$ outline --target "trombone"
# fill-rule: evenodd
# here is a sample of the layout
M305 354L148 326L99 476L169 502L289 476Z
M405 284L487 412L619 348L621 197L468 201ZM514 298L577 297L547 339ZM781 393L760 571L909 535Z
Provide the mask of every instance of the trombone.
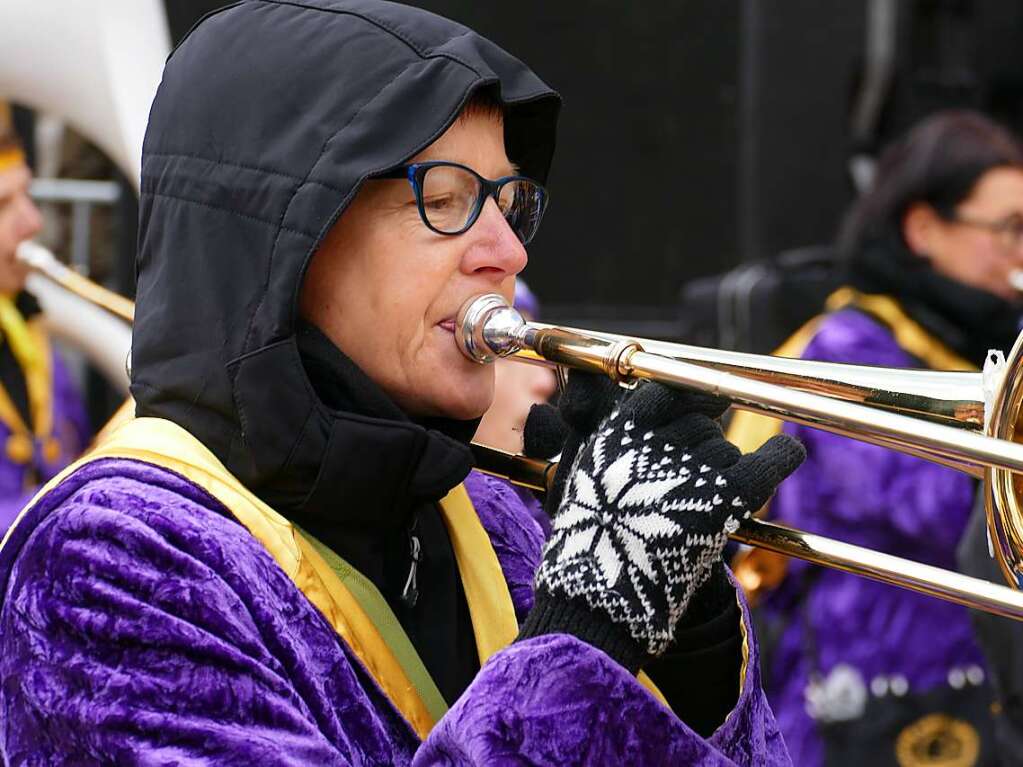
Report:
M688 387L730 399L735 407L819 428L931 460L966 472L983 480L988 531L997 561L1012 588L754 518L745 522L732 539L1011 618L1023 619L1023 578L1023 510L1019 504L1023 485L1023 445L1014 441L1023 401L1023 338L1018 338L1005 363L979 374L890 369L736 353L527 322L500 296L492 293L471 299L461 308L456 323L457 345L470 360L485 364L507 356L529 363L570 367L606 375L625 386L647 379L676 387ZM554 464L473 445L479 469L533 489L546 490L553 476Z
M988 525L998 560L1010 584L1023 589L1023 520L1016 482L1023 493L1023 446L1013 441L1023 402L1023 341L1018 339L998 381L985 383L980 374L947 373L810 362L712 350L524 322L500 295L488 295L469 300L459 313L456 334L460 348L471 359L484 364L510 354L526 362L579 368L606 374L625 385L645 378L676 386L688 386L732 399L734 406L814 426L937 461L984 479ZM860 575L1003 616L1023 620L1023 593L1000 585L753 518L731 536L737 541ZM37 276L130 323L134 320L134 303L68 269L35 243L21 243L16 254ZM547 490L557 465L473 444L478 469L538 490ZM981 391L985 386L994 393L985 400Z

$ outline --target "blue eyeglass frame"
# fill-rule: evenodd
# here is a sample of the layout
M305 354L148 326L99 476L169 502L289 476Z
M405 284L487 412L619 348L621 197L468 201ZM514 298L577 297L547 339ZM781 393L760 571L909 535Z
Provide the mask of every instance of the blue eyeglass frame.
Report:
M502 177L494 180L485 178L468 166L450 161L432 161L398 166L375 177L382 179L407 179L412 187L421 220L430 230L438 234L449 236L460 235L467 231L476 223L487 198L492 198L498 204L500 190L509 183L516 181L526 181L538 190L540 198L540 208L531 232L527 236L521 231L505 216L513 231L524 245L530 243L538 229L548 203L548 194L545 187L529 177L515 175ZM422 180L429 169L442 166L458 168L466 171L476 178L480 185L480 193L475 201L474 206L463 227L456 231L445 231L438 229L430 223L424 207L422 189Z

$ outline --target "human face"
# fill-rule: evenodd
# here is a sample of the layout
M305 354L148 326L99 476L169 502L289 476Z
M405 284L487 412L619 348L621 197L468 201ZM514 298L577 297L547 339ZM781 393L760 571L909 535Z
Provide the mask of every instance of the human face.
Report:
M512 302L515 275L526 266L527 254L492 198L487 200L474 226L456 236L437 234L423 225L410 183L400 180L371 180L364 184L314 255L301 289L300 310L304 318L317 326L410 416L443 416L464 420L478 417L490 406L494 391L494 368L470 362L458 349L455 339L455 316L468 298L487 292L497 292ZM488 179L515 174L505 151L501 118L474 112L464 115L411 162L445 160L464 164Z
M41 215L28 194L31 177L25 165L17 165L0 172L0 294L13 295L23 288L28 271L27 267L15 259L16 248L19 243L34 236L40 231L42 224Z
M1015 168L995 168L982 175L967 198L957 206L954 217L948 220L939 217L929 208L925 210L918 206L908 212L905 224L907 239L913 249L930 260L936 271L963 284L989 292L1008 300L1019 300L1019 294L1010 281L1012 271L1023 269L1023 243L1016 241L1004 231L999 231L997 225L1016 217L1023 219L1023 171Z
M523 430L531 406L545 402L551 397L556 389L556 377L550 368L501 359L495 363L496 385L493 403L484 415L475 436L483 444L513 453L521 453L523 449Z

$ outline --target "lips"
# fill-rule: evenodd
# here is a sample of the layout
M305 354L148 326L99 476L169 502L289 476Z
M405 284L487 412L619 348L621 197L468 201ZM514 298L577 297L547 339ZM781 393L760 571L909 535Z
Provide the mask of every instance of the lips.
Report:
M455 333L455 322L454 318L449 318L437 323L438 326L451 333Z

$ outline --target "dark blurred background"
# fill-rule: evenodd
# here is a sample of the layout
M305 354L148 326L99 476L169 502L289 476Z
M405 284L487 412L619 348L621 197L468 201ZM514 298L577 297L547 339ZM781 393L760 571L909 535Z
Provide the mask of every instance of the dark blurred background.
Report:
M644 335L670 337L763 350L804 314L829 279L822 269L842 213L856 192L855 174L867 173L876 148L929 111L965 105L991 113L1020 131L1023 123L1023 3L990 0L674 0L625 3L602 0L483 2L476 0L418 0L412 3L468 24L523 59L564 96L565 104L551 186L552 203L524 276L543 301L544 318ZM778 329L743 328L744 301L769 300L774 282L789 280ZM175 41L204 13L223 3L207 0L167 0L168 18ZM735 267L740 269L723 281L717 277Z
M1020 129L1023 112L1023 4L994 0L822 1L816 0L694 0L624 4L609 1L482 3L465 0L420 0L417 4L468 23L524 59L565 96L565 104L552 185L552 207L532 250L526 278L542 298L547 319L598 324L648 335L677 335L680 287L688 281L803 246L830 243L842 212L855 192L848 165L855 153L869 152L926 113L948 106L969 106L993 113ZM878 105L864 114L864 97Z

